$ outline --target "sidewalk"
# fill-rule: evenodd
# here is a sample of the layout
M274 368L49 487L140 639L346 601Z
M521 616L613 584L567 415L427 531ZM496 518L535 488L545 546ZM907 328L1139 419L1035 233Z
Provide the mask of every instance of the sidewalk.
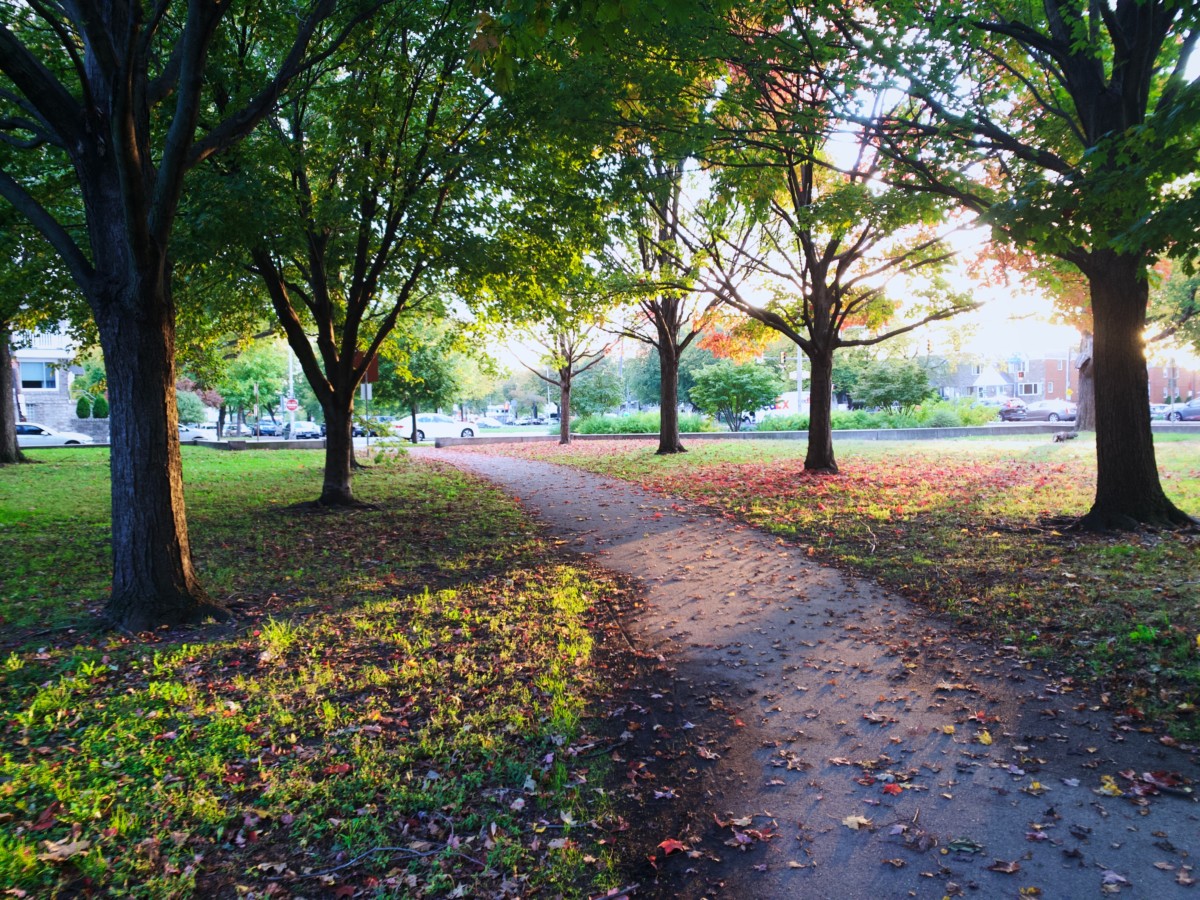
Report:
M871 584L810 562L797 548L691 505L653 496L622 482L550 464L450 449L416 453L479 473L514 496L569 547L641 582L648 603L628 628L638 648L662 655L668 669L657 689L705 725L672 736L687 757L670 771L692 785L654 784L665 822L686 815L691 827L663 836L685 846L660 865L661 886L645 884L639 896L770 898L977 897L1192 897L1193 854L1200 850L1200 810L1184 787L1197 773L1195 756L1165 746L1138 721L1112 720L1070 684L1048 677L1009 648L993 649L958 638L951 625Z

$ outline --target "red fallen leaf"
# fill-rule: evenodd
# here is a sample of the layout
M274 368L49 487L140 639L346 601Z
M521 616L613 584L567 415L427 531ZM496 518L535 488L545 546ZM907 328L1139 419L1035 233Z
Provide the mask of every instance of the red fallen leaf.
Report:
M882 789L884 793L895 796L903 793L903 789L899 784L891 783L889 784L885 784Z
M356 888L349 885L342 885L335 889L333 893L333 898L344 898L353 897L356 892Z
M659 843L658 848L662 850L665 856L675 852L684 851L690 849L687 845L676 839L667 839Z
M63 807L60 801L55 800L40 814L34 825L31 826L30 830L35 831L44 831L49 829L57 823L56 813Z
M352 766L348 763L342 763L328 766L323 769L324 774L329 775L343 775L348 773L352 770Z

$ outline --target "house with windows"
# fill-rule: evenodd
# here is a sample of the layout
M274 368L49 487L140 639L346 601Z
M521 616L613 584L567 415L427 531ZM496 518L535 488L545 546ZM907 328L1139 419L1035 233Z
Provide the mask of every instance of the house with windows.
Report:
M78 431L89 434L97 441L107 441L109 425L107 420L81 420L76 417L76 403L70 392L70 385L80 370L72 364L77 350L66 335L53 332L37 332L20 336L13 351L14 399L19 421L35 422L56 430Z
M1072 399L1077 391L1078 374L1072 354L1068 352L1059 356L1036 358L1015 354L1005 359L977 360L930 370L931 380L944 399L1014 397L1030 402L1047 399Z

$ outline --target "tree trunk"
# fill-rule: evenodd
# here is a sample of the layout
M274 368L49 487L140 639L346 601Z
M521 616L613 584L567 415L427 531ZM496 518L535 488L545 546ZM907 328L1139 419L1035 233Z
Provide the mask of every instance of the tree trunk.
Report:
M219 439L223 436L227 415L227 405L223 403L219 406L218 413L218 419L216 425L216 434Z
M1078 359L1076 366L1078 370L1077 387L1078 393L1076 398L1077 408L1076 431L1094 432L1096 428L1096 395L1093 359L1093 335L1086 331L1082 336Z
M193 567L185 510L175 390L174 338L174 306L169 294L167 266L163 264L158 277L136 278L115 296L91 298L93 310L108 313L96 316L105 361L110 401L113 583L105 614L114 623L130 631L228 617L228 612L211 601L200 586Z
M571 441L570 432L570 414L571 378L569 372L564 374L560 371L559 434L559 445L569 445Z
M13 360L10 347L11 333L8 323L0 323L0 465L22 462L26 460L17 444L16 431L17 411L14 390L16 379Z
M417 414L418 412L417 405L413 404L410 409L411 423L411 429L410 438L412 444L418 444Z
M1097 474L1096 496L1092 507L1080 524L1090 528L1132 528L1142 524L1165 526L1189 525L1193 521L1166 497L1159 480L1150 421L1147 368L1142 338L1148 301L1148 285L1140 258L1105 252L1092 254L1087 269L1094 320L1093 368L1095 373Z
M686 452L680 441L679 431L678 394L679 356L671 342L660 338L658 346L660 365L660 426L658 455Z
M352 399L354 391L340 392L335 390L331 399L322 406L326 425L324 475L321 494L317 502L323 506L353 506L358 504L352 493L351 480L354 449L352 431L353 425L352 402L339 402L348 394Z
M833 352L818 352L808 356L810 363L810 407L807 450L804 467L806 471L833 474L838 473L832 442L832 425L831 421ZM800 403L798 394L798 408Z

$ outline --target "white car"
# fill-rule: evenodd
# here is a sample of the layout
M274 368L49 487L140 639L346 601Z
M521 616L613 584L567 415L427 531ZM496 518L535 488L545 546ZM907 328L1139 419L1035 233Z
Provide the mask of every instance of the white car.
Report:
M25 422L16 424L16 433L18 445L25 448L38 447L89 444L95 443L89 435L75 432L57 431L36 423Z
M193 425L186 425L182 423L178 425L181 443L190 442L197 440L216 440L215 430L205 430Z
M434 413L418 413L416 417L417 441L449 437L462 437L469 438L475 436L475 424L468 422L463 422L442 414ZM395 435L405 439L411 439L412 429L412 416L396 417L398 419L392 423Z

